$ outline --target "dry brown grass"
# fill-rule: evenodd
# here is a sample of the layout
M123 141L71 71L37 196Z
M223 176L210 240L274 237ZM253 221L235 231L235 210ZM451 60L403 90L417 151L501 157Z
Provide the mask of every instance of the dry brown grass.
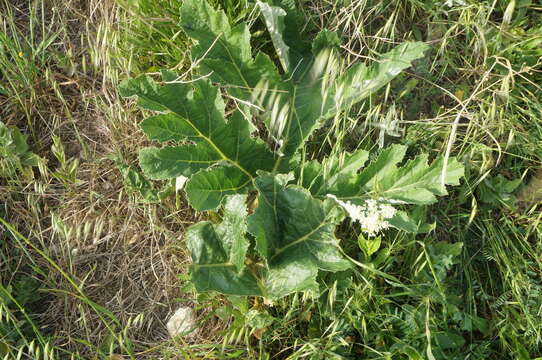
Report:
M182 244L184 226L193 222L195 215L181 198L181 208L176 207L175 198L162 204L145 204L138 202L138 196L125 192L122 178L113 161L106 159L108 154L119 153L130 162L135 162L137 152L146 142L137 125L141 115L129 104L123 104L115 89L119 70L108 68L111 64L104 53L104 27L115 32L114 25L122 11L113 1L55 1L44 2L43 16L59 35L50 49L67 55L68 66L63 67L51 60L39 65L44 66L34 78L36 86L32 95L21 100L6 95L0 99L2 119L34 134L31 147L48 161L49 173L37 176L34 182L16 188L0 183L0 202L8 203L10 210L8 221L47 253L56 264L73 278L88 299L106 308L123 326L113 329L120 334L130 321L142 313L143 319L128 329L129 338L136 343L136 350L142 350L168 339L165 323L180 301L191 303L189 296L181 292L177 275L186 271L187 255ZM97 313L76 292L66 277L36 253L32 253L32 260L48 274L42 279L45 304L40 323L46 324L45 331L58 337L58 344L67 349L89 355L93 353L92 348L77 341L82 339L96 346L102 345L110 332L101 318L107 315ZM60 165L51 152L52 136L59 136L65 148L67 160L78 160L77 183L71 184L61 181L51 173ZM28 31L30 8L25 0L2 5L11 6L21 31ZM221 326L210 322L207 334ZM204 341L207 335L204 330L195 340Z
M65 200L51 206L55 212L55 224L45 229L41 236L48 239L48 247L54 250L53 257L58 264L78 280L87 297L111 311L125 325L129 318L141 314L146 314L142 326L130 333L133 340L150 343L164 339L166 334L164 323L166 316L175 306L175 298L182 296L175 275L183 270L187 255L179 248L183 227L182 222L190 220L193 216L188 210L180 211L168 216L172 208L167 206L139 205L125 193L118 172L108 160L98 161L94 160L82 162L79 178L84 181L76 190L65 196ZM107 333L105 326L89 308L81 310L81 299L71 296L55 296L49 306L47 323L55 324L55 333L66 338L83 338L98 345ZM52 274L51 282L58 288L73 291L60 274Z

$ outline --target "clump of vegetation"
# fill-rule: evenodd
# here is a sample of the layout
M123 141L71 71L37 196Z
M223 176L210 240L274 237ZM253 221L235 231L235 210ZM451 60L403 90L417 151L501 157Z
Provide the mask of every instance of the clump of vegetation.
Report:
M252 55L248 27L243 22L232 29L225 14L215 10L204 1L185 1L181 9L181 26L198 44L192 48L194 60L199 62L198 74L216 82L226 89L226 96L239 104L225 120L225 104L218 88L204 78L185 84L178 81L175 73L162 73L163 84L157 84L145 76L127 82L121 89L125 96L137 95L142 108L163 112L142 122L142 127L149 138L162 142L175 141L179 145L144 149L140 153L140 163L146 175L154 179L188 178L185 190L190 204L197 210L216 210L224 203L223 221L216 225L206 222L191 226L186 232L187 244L192 254L192 277L198 291L213 290L232 295L255 295L276 300L296 291L317 290L316 278L319 270L335 272L346 270L351 266L341 254L334 233L346 213L353 219L359 220L371 236L383 223L415 233L420 225L410 219L405 212L395 210L390 204L429 204L436 201L436 195L445 195L445 184L458 184L464 169L453 159L439 159L428 165L426 156L417 157L400 168L396 167L404 158L406 149L398 145L387 148L367 166L368 151L342 152L320 160L304 161L299 151L310 136L329 119L337 116L388 83L414 60L422 56L425 46L420 43L406 43L386 54L373 66L354 66L343 73L335 48L339 43L337 35L324 30L313 40L312 49L303 49L283 35L300 32L283 21L288 14L281 8L259 3L284 72L282 75L265 54ZM255 119L259 119L271 145L251 135L259 125ZM247 195L240 195L254 190L258 193L250 217L247 210ZM253 246L257 252L246 260L247 252ZM256 243L251 245L248 233Z
M40 158L29 150L26 137L22 134L18 128L6 126L3 122L0 122L0 178L9 179L13 180L20 176L28 178L33 178L32 167L38 166L40 162Z

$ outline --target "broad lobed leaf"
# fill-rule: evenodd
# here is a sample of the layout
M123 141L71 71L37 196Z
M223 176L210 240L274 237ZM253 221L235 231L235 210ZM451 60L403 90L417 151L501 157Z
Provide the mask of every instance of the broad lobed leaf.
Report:
M463 166L454 158L450 158L446 167L443 158L439 157L429 164L427 154L420 155L406 162L403 167L398 167L405 157L407 146L399 145L393 145L381 151L370 164L362 168L368 157L367 151L359 150L352 154L344 154L342 160L334 157L326 158L321 164L316 161L308 162L298 173L303 185L311 190L314 195L323 196L330 194L335 195L339 200L360 201L369 198L378 199L392 203L427 205L436 202L436 196L442 196L447 194L445 185L458 185L460 179L464 174ZM440 184L443 171L445 171L444 184Z
M285 42L282 35L285 28L284 17L288 14L281 7L273 7L266 3L258 0L256 4L260 9L270 35L278 57L285 72L289 72L291 69L289 47Z
M288 13L280 8L257 2L277 52L278 57L286 73L281 76L268 56L258 53L254 58L251 53L250 34L245 23L232 28L223 12L215 10L204 0L185 0L181 8L181 25L187 34L196 41L192 54L193 60L199 64L199 73L224 87L229 94L254 111L258 109L268 129L269 133L280 146L280 153L287 157L292 157L313 132L325 120L346 109L385 85L415 60L422 57L427 46L421 43L405 43L384 56L375 64L369 67L359 63L341 76L341 64L336 49L340 43L337 34L324 30L313 42L313 52L307 51L303 41L296 41L292 34L297 31L298 24L292 8Z
M192 276L199 291L213 290L228 294L235 292L242 295L262 295L274 300L297 291L310 290L317 291L316 278L319 270L336 272L349 268L350 264L341 255L338 242L334 234L336 225L345 217L342 210L329 200L321 201L313 198L307 190L287 184L293 177L286 175L274 175L264 172L256 179L256 187L259 193L258 200L259 205L253 214L246 218L245 196L235 195L226 198L224 209L224 217L221 224L215 225L207 222L191 226L187 233L188 244L193 257ZM264 263L247 270L243 263L248 244L246 229L256 238L256 248Z
M361 149L351 154L344 154L341 158L331 157L324 159L322 163L315 161L307 162L297 173L301 183L316 196L323 197L329 194L336 196L340 200L359 204L371 198L394 204L407 204L428 205L437 201L437 196L447 195L446 185L458 185L460 179L464 174L464 167L454 158L450 158L445 167L443 157L439 157L429 164L427 154L420 155L406 162L403 167L398 167L405 157L406 146L398 145L393 145L383 150L368 166L363 167L369 154ZM420 225L416 223L403 211L399 211L389 222L392 226L405 231L417 233ZM444 171L444 184L441 183Z
M186 232L187 245L191 253L193 263L190 268L192 279L198 291L217 291L225 294L238 295L263 295L253 274L243 265L249 241L245 238L246 228L246 195L235 195L228 198L225 202L223 222L217 226L209 222L201 222L190 227Z
M158 84L145 75L122 84L121 93L125 96L138 96L139 102L144 108L163 111L163 114L151 117L143 121L142 127L149 138L163 142L174 141L180 145L141 149L140 155L140 165L147 176L152 179L171 179L182 175L190 178L186 187L189 200L196 210L207 210L217 208L224 197L229 194L243 191L245 187L249 186L258 169L271 169L275 162L273 155L262 141L251 136L249 124L240 112L236 112L226 121L224 117L224 105L220 92L205 79L188 84L170 83ZM208 194L207 199L201 199L201 192ZM217 167L227 166L228 170L219 170ZM206 184L213 187L202 188ZM190 192L197 188L200 192Z
M335 272L347 269L350 265L342 256L339 250L339 245L334 233L336 225L344 218L343 212L330 200L321 201L312 197L308 190L298 187L285 184L293 178L282 175L275 176L261 172L256 181L256 187L259 193L258 200L258 207L248 220L248 230L256 238L256 248L269 267L269 276L265 283L271 297L281 297L292 292L313 288L316 284L316 277L318 269Z
M209 75L211 80L228 87L228 92L233 96L241 100L250 101L252 91L260 81L265 80L279 84L281 79L276 67L268 56L261 53L253 59L250 43L250 33L246 24L242 23L232 28L224 12L216 10L204 0L184 0L181 9L181 19L180 24L188 36L198 42L192 47L192 59L199 64L199 72L203 75Z
M336 104L340 108L346 108L362 100L386 85L404 70L410 67L413 61L422 58L425 52L429 48L426 44L419 42L405 42L384 55L369 67L362 63L359 63L353 66L337 81L331 92Z
M303 166L296 169L296 178L303 187L310 190L312 194L319 196L324 196L328 194L331 189L337 188L339 179L349 178L363 167L369 158L369 152L364 150L358 150L352 153L344 152L330 156L321 163L316 160L309 161Z
M246 193L252 183L252 179L244 173L237 170L236 168L227 166L221 166L198 172L192 176L186 185L185 191L189 196L190 205L195 209L214 209L218 207L225 196L235 194Z

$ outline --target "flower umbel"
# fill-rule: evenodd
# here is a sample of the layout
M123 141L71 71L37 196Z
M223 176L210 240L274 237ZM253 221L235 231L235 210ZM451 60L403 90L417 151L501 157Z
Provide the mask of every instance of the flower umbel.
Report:
M381 231L391 226L387 220L391 218L395 215L397 210L392 206L388 204L379 203L375 200L371 199L367 200L363 205L357 205L353 204L349 201L344 202L336 198L334 195L328 194L327 196L334 199L339 205L341 205L351 219L360 223L363 232L367 233L369 237L376 236Z

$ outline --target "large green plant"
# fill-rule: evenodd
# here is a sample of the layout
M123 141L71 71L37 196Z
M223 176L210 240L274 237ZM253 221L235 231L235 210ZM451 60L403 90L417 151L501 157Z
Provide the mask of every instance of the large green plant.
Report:
M384 205L395 204L431 204L437 195L446 195L445 184L457 184L463 172L462 167L452 158L445 164L441 158L429 165L424 154L398 167L405 155L405 147L397 145L385 149L367 166L369 154L364 150L336 155L319 161L302 162L298 152L315 129L388 83L414 60L422 57L426 46L421 43L404 43L382 57L370 67L360 63L345 70L338 56L339 38L334 32L322 31L310 45L300 38L297 14L263 3L258 4L276 50L281 69L262 51L253 56L248 26L244 23L231 27L226 16L201 0L184 0L181 10L181 27L195 41L192 52L195 69L194 81L182 82L170 71L162 71L162 81L156 82L146 75L131 79L121 86L123 96L138 96L141 108L159 112L142 122L141 127L149 138L168 145L142 149L139 156L142 169L149 178L158 180L188 177L185 189L190 205L198 211L223 209L221 223L201 222L189 228L185 236L194 261L191 267L192 278L199 291L212 290L235 295L256 295L276 299L293 292L317 288L317 271L342 271L351 265L342 255L334 229L347 215L360 221L377 221L414 233L419 227L402 211L393 211L386 216L374 217ZM255 209L246 203L250 192L257 192Z

